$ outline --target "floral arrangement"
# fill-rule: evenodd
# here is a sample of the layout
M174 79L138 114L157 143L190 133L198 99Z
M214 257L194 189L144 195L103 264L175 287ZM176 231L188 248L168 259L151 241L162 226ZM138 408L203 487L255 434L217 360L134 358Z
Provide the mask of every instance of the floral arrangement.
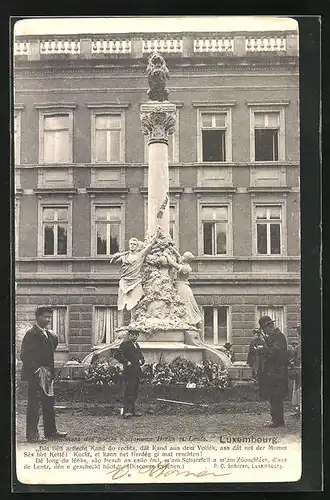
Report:
M142 370L142 381L154 385L180 385L188 388L205 387L211 387L224 388L228 387L228 372L222 369L220 365L211 361L207 360L199 364L181 357L177 357L171 363L151 363L143 365ZM122 372L122 368L113 364L107 359L102 360L89 368L86 379L87 380L98 385L106 385L110 386L117 383Z
M91 365L88 370L86 376L86 381L93 383L97 385L104 385L108 386L115 385L118 381L121 374L121 369L118 365L114 365L110 360L106 358L102 358L99 362Z
M222 369L220 365L212 361L208 360L204 360L203 365L204 371L211 385L218 386L216 387L222 388L227 387L229 382L227 370Z

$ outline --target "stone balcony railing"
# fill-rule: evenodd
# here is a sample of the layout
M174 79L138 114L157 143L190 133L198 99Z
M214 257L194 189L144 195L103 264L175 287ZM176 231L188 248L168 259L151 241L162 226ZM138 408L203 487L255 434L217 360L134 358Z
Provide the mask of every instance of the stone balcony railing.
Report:
M52 36L47 37L34 35L28 36L16 36L14 43L14 54L15 58L31 60L38 60L47 58L62 57L66 58L71 57L88 59L104 57L115 57L144 58L154 51L160 52L167 56L178 57L203 57L207 56L218 57L230 56L235 57L257 57L261 54L288 56L298 56L298 33L293 31L288 32L246 33L215 33L165 34L149 35L134 34L112 35L102 34L98 35Z

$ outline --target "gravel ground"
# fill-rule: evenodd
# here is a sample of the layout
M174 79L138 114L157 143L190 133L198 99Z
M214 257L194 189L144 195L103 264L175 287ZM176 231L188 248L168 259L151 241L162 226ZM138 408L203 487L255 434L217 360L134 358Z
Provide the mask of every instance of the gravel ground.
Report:
M143 413L142 417L128 420L124 420L119 416L120 405L64 402L59 403L62 407L56 408L58 430L67 430L69 441L106 441L114 436L124 440L128 436L155 438L160 436L173 438L188 437L198 438L203 436L207 439L212 439L220 434L230 436L268 435L282 437L291 442L300 442L300 421L289 414L291 405L286 405L286 428L272 429L264 429L264 425L269 419L269 412L267 403L227 403L212 405L205 407L180 405L155 401L138 408ZM25 418L26 404L22 400L17 406L17 440L19 444L25 441Z

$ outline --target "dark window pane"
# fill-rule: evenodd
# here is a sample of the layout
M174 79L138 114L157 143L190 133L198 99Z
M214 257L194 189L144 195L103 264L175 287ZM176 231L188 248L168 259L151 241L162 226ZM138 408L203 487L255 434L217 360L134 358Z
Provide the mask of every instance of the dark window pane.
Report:
M226 328L227 326L227 308L225 307L219 307L218 310L218 326Z
M58 255L66 255L67 253L67 227L63 225L58 225Z
M211 307L205 307L203 308L204 312L204 326L212 326L213 328L213 308Z
M112 224L110 230L110 253L111 255L119 251L119 228L120 228L119 224Z
M280 225L278 224L270 224L270 238L271 250L271 254L279 254L281 253L280 249L281 247L280 234Z
M211 307L205 307L204 310L204 341L213 343L213 337L214 339L213 332L213 308Z
M218 330L218 343L219 345L223 345L226 341L227 343L227 328L225 327L220 327L219 325Z
M203 233L204 247L204 251L203 253L207 255L211 255L213 254L212 243L212 236L214 229L214 223L210 222L204 222L203 225Z
M202 130L202 161L219 161L223 162L226 161L225 146L225 130Z
M106 224L99 224L101 223L97 224L97 255L105 255L107 254L106 235Z
M54 255L54 226L50 225L45 225L44 228L44 255Z
M259 254L267 254L267 225L265 224L257 224L257 250Z
M216 237L217 245L217 249L216 253L219 254L226 254L227 250L226 243L226 230L227 226L226 223L217 223L216 226L216 230L217 232Z
M278 161L278 130L274 130L273 135L273 147L274 161Z
M278 131L271 129L255 129L255 161L278 161Z

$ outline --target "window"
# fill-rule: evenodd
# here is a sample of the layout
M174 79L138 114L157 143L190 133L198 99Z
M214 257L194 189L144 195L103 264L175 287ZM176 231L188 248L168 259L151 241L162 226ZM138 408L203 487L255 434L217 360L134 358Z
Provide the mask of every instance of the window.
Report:
M20 112L16 112L14 116L14 159L15 165L21 164L20 163L20 143L21 139L20 135L20 126L21 116Z
M285 107L289 102L277 103L262 103L252 102L247 104L250 108L250 153L251 161L262 162L270 162L285 161Z
M203 241L203 255L227 255L228 237L227 233L228 231L228 207L224 206L202 206L202 219Z
M60 114L48 114L43 115L43 157L42 162L47 164L52 163L72 163L71 127L71 125L69 113L62 113Z
M282 247L282 231L281 206L268 206L256 205L256 225L257 247L257 254L264 255L280 255Z
M284 307L282 306L272 306L274 307L266 306L258 306L257 309L257 319L259 320L260 317L266 315L271 317L271 319L275 321L275 326L277 327L284 333L285 328L284 327Z
M101 162L106 163L115 162L119 162L121 156L120 152L121 138L121 114L115 114L111 115L107 114L97 114L95 117L95 162Z
M43 256L53 256L68 255L68 207L52 207L43 207L42 217L43 225Z
M58 337L58 341L59 345L68 345L67 332L68 331L67 324L67 307L57 307L52 309L52 316L50 328Z
M91 163L125 163L125 111L129 106L129 102L119 102L117 103L86 103L86 105L91 111Z
M203 307L203 316L204 330L203 334L205 343L217 345L222 345L229 340L229 334L228 307L224 306L220 307Z
M201 130L202 152L202 156L201 160L204 162L226 162L226 141L227 119L227 113L203 113L201 115Z
M121 207L97 206L95 208L96 245L96 255L102 255L109 256L119 251L120 247L121 215L122 217Z
M121 324L120 318L120 314L116 307L110 307L98 306L94 308L94 345L105 344L109 344L115 340L115 329Z
M76 107L76 103L38 103L34 105L39 111L39 164L67 164L73 162L73 111Z
M279 157L279 112L270 112L266 113L256 112L254 114L255 142L255 161L278 161Z

